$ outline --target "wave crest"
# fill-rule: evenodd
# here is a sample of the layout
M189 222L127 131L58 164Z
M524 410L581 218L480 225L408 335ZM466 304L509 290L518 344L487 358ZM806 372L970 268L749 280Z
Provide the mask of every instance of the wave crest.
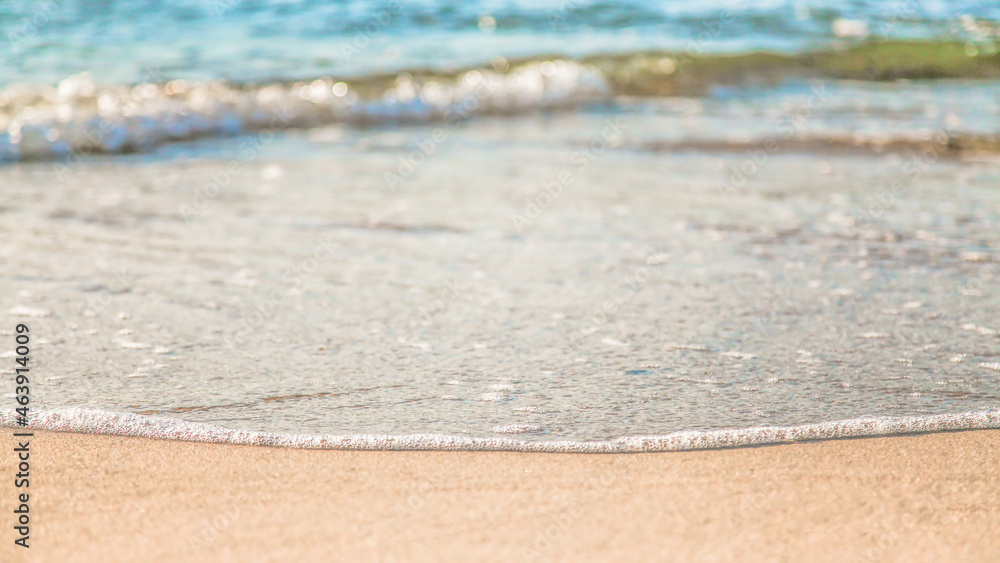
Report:
M0 160L10 161L66 158L80 154L142 152L167 142L266 130L276 131L334 124L370 125L456 121L483 114L519 113L570 106L607 96L607 84L591 66L571 61L528 62L503 71L475 69L451 75L413 77L410 73L369 78L349 83L326 77L307 82L236 85L225 81L190 82L181 80L125 86L100 86L86 73L71 77L54 87L17 85L0 92Z

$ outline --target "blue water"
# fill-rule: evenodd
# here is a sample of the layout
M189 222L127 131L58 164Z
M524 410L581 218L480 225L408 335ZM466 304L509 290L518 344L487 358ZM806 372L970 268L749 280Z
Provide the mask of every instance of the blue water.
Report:
M893 2L814 0L787 1L663 0L613 2L561 0L499 2L495 1L339 2L257 0L113 1L95 2L51 0L0 2L0 87L19 82L53 83L71 75L90 70L99 82L157 82L176 78L252 80L291 79L324 75L363 75L412 68L453 68L488 62L498 56L512 58L548 54L575 55L660 49L680 51L694 46L700 52L733 52L753 50L798 50L830 46L841 40L835 34L837 20L864 22L867 36L883 37L958 38L974 42L995 39L1000 4L989 0L937 2L910 0Z

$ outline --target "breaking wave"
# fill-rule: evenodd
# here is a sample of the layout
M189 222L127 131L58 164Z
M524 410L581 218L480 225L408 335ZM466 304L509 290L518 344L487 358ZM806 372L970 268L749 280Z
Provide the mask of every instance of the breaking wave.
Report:
M177 80L133 85L99 84L88 72L65 79L57 85L14 85L0 91L0 162L68 159L84 154L115 154L147 151L168 142L245 133L342 124L360 126L458 121L479 115L518 114L574 107L613 100L617 96L692 96L710 93L714 87L736 84L774 84L787 79L818 77L878 81L909 79L1000 79L1000 53L968 55L962 43L942 42L885 41L860 44L847 49L799 54L757 53L701 55L689 52L644 52L575 58L541 57L511 61L498 57L490 65L453 72L423 70L348 78L323 77L293 82L245 83Z
M182 80L132 86L99 86L86 74L74 76L53 87L14 86L0 93L0 161L60 159L78 154L142 152L167 142L268 130L272 132L341 123L355 126L456 121L483 114L519 113L570 106L608 96L607 84L593 68L574 61L547 61L522 64L505 72L477 68L445 77L415 79L410 73L345 82L328 77L294 83L236 84L223 81L187 82Z

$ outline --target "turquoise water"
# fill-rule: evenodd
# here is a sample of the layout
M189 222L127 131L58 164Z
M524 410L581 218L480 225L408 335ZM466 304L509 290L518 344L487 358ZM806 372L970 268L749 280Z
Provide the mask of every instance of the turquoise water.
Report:
M783 1L658 1L592 2L572 0L497 2L486 1L454 2L435 0L412 2L320 1L117 1L97 2L54 0L39 2L20 1L0 3L0 33L5 41L0 56L0 86L21 82L52 83L87 70L100 82L134 83L174 79L203 80L224 78L238 81L312 78L325 75L357 76L416 68L454 69L488 62L499 55L507 58L662 50L682 51L692 47L708 53L824 48L855 35L885 38L956 38L975 42L995 38L1000 6L989 0L942 2L900 0L895 2L815 0Z

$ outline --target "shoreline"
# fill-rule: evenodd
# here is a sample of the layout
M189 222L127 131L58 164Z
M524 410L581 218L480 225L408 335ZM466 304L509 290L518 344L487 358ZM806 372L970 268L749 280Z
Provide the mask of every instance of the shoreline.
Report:
M885 438L933 433L1000 429L1000 412L992 409L946 414L899 416L870 416L789 426L758 426L709 430L687 430L656 434L633 435L604 440L525 440L514 437L482 436L461 436L442 434L293 434L235 429L169 417L110 412L96 409L69 408L35 411L33 424L27 427L15 426L15 413L11 410L0 410L0 428L62 432L183 441L188 442L313 450L430 452L443 451L597 454L618 454L705 451L853 438Z
M166 561L326 560L331 557L354 560L415 560L462 558L468 560L812 560L865 561L924 560L995 560L1000 551L1000 477L995 470L1000 454L1000 432L991 429L727 449L617 455L502 452L398 452L311 450L202 443L115 436L37 431L32 439L32 548L14 550L11 536L2 542L3 560ZM2 448L12 451L12 431L3 431ZM6 455L2 471L13 476L12 455ZM13 479L3 486L4 499L13 499Z

